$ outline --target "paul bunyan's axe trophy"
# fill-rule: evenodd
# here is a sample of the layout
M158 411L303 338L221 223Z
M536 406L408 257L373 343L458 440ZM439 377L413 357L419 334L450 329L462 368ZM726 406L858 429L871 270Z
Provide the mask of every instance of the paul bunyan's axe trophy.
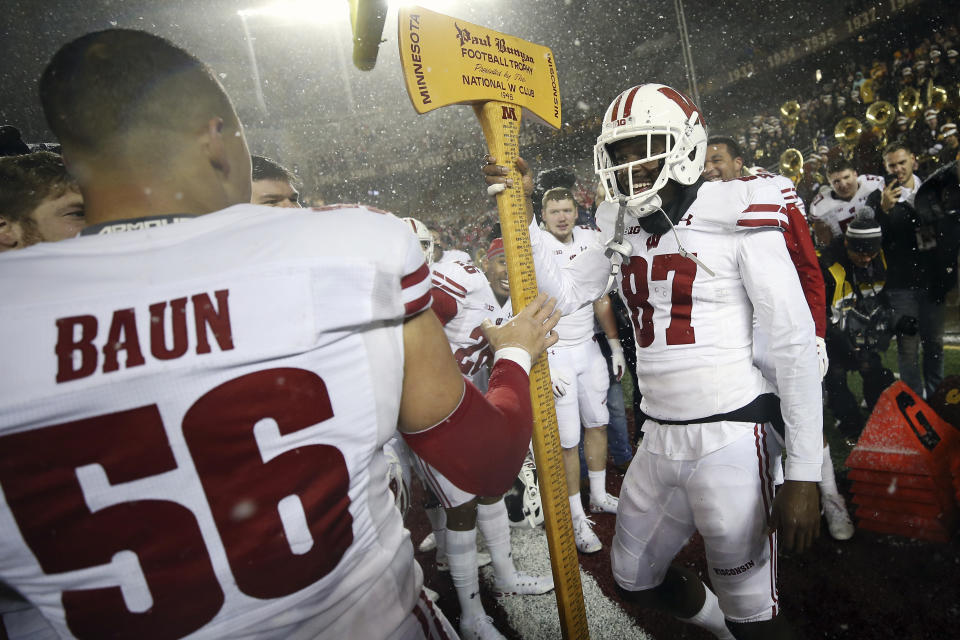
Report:
M519 172L513 165L519 153L519 125L523 110L535 120L559 129L561 109L556 69L551 49L417 7L400 9L398 19L398 42L406 86L416 111L421 114L451 104L470 104L479 118L489 150L499 165L508 166L514 184L496 197L508 266L508 275L513 309L521 309L538 294L525 213L530 201L524 196ZM531 371L530 381L534 418L533 444L539 479L563 638L588 638L578 558L574 540L547 358L541 358Z

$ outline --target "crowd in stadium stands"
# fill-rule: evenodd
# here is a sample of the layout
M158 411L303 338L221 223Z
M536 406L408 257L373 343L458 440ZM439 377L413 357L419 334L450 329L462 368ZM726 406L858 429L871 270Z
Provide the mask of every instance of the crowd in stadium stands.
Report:
M826 183L827 161L843 154L861 174L884 174L881 151L888 142L901 141L917 155L921 177L956 158L960 145L957 126L960 101L960 30L954 23L917 42L873 59L847 60L834 78L805 87L797 85L794 95L784 94L780 113L757 114L743 119L743 128L736 132L711 130L711 134L729 135L739 143L746 166L761 166L777 173L790 171L780 163L783 152L792 148L802 153L802 174L796 178L798 193L807 206ZM308 205L333 200L339 186L367 180L371 186L368 194L352 197L376 205L383 190L415 190L406 211L439 231L444 246L473 252L484 247L498 217L492 204L479 213L469 192L473 187L470 169L483 151L479 128L462 127L463 114L450 109L431 113L432 126L420 127L404 136L388 135L375 117L324 123L322 134L326 143L305 148L309 156L290 164L303 183L303 198ZM523 130L520 149L538 169L547 169L560 158L575 174L572 185L581 207L581 222L590 222L597 192L588 153L596 127L597 115L591 114L564 125L564 134L536 141L537 129ZM344 164L342 149L351 148L350 175L334 176L310 169ZM259 146L267 155L283 159L282 141L267 135ZM386 173L371 171L373 157L397 159ZM411 163L418 163L419 169L434 169L429 179L410 171ZM540 152L549 147L550 164L539 166ZM389 173L407 174L391 183ZM372 110L384 110L384 105L369 105ZM718 113L707 122L722 120ZM33 150L46 147L33 143Z
M860 174L884 174L882 151L886 143L901 141L917 156L920 176L927 176L938 167L955 159L960 151L958 128L960 101L960 29L953 24L916 43L875 59L849 60L837 78L807 87L797 86L797 96L785 95L781 113L753 115L732 137L740 144L746 166L761 166L781 174L790 169L780 166L781 155L788 149L798 149L802 158L802 174L797 177L799 195L808 206L826 182L826 165L832 158L847 156ZM480 247L498 218L492 207L478 216L475 210L465 209L456 189L445 188L430 211L416 213L427 223L440 230L445 245L469 251ZM591 163L582 161L590 147L577 148L578 135L554 139L553 144L564 142L569 149L569 166L575 169L574 189L584 213L580 221L590 221L589 211L595 208L595 190ZM423 149L445 148L424 133ZM594 122L595 117L572 123L571 127ZM447 198L451 207L435 206Z

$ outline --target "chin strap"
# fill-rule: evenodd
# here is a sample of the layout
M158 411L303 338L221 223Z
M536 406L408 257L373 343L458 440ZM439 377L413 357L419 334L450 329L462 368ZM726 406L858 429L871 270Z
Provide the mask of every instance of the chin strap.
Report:
M717 275L698 258L695 254L689 252L684 248L676 231L676 228L665 212L661 209L660 211L668 221L671 230L672 230L678 245L678 253L682 256L690 259L695 262L698 266L702 268L711 276Z
M611 267L606 290L611 290L611 284L615 282L624 261L629 262L633 250L631 244L624 240L625 219L627 214L627 196L619 196L619 208L615 224L613 237L606 244L605 255L610 259Z

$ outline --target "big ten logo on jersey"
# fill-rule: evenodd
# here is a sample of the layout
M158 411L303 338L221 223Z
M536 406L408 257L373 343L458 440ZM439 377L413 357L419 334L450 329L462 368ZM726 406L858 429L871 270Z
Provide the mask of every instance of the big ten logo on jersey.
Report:
M257 601L285 597L313 585L334 570L354 541L349 470L343 452L309 430L323 423L325 434L339 428L325 381L314 372L298 368L277 368L248 373L223 382L199 396L173 426L171 408L142 402L135 407L0 436L0 486L24 542L47 576L68 573L60 599L68 628L78 638L181 638L203 627L216 616L235 589Z
M177 359L185 355L192 344L196 354L212 353L212 344L208 336L208 329L221 352L234 349L228 302L229 291L225 289L213 292L214 304L209 293L203 293L152 304L138 312L149 317L149 336L141 336L137 328L137 311L134 307L112 311L109 326L104 334L97 316L86 314L56 319L57 339L55 350L58 361L56 383L62 383L90 376L96 371L99 363L99 353L103 354L102 373L110 373L120 369L119 351L125 351L124 368L143 366L146 362L145 352L160 361ZM188 323L188 308L192 311L193 323Z

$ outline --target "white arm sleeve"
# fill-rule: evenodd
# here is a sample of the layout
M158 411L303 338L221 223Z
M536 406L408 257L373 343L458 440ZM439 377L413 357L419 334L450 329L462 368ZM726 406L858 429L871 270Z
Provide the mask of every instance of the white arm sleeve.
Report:
M785 426L785 442L787 453L785 480L820 481L823 446L822 401L819 368L813 320L806 304L795 267L791 261L780 233L773 230L743 232L738 247L738 260L745 288L753 305L757 322L769 337L768 353L774 367Z
M566 315L588 304L592 303L606 293L608 277L610 270L610 261L604 254L603 248L598 245L581 253L562 267L558 265L543 241L543 233L534 219L529 228L531 247L539 290L557 299L557 307L562 315Z

